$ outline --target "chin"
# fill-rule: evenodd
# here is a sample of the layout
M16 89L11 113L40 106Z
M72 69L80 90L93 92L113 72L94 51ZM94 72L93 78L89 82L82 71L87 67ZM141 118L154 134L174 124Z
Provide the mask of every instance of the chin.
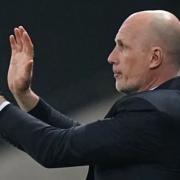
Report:
M116 89L118 92L122 92L126 91L127 87L126 88L126 84L122 79L120 80L121 79L116 79L116 81L115 85Z
M121 86L117 84L116 85L116 90L119 92L125 92L126 91L125 88L124 88Z
M119 93L120 92L127 94L130 94L138 91L137 90L135 87L131 87L123 86L117 83L116 84L116 89Z

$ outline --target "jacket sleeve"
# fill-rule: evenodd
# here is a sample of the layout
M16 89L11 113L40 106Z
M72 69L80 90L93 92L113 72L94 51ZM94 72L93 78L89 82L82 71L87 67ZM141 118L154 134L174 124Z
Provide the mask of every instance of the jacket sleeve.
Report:
M137 110L128 109L128 103L127 108L120 110L116 116L108 119L100 120L84 125L70 127L65 129L55 127L43 122L27 113L24 112L12 105L8 105L0 114L0 132L4 137L8 138L10 142L14 142L23 147L24 151L37 161L44 166L49 168L56 167L62 167L84 165L103 163L103 164L107 163L124 162L135 160L139 162L144 161L148 161L152 154L156 154L161 148L161 144L164 131L161 124L165 122L162 116L153 108Z
M44 101L45 100L40 99L38 103L35 108L28 112L28 113L37 118L48 124L53 125L51 126L62 128L64 129L69 128L71 127L80 125L80 123L73 120L67 116L56 110L51 106Z

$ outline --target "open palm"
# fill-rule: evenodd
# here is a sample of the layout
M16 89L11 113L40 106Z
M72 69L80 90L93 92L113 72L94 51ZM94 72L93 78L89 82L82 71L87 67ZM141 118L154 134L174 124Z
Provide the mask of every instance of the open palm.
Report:
M10 35L11 54L11 58L8 73L8 85L10 90L13 94L14 95L18 94L25 93L31 88L31 84L33 69L33 60L34 52L33 45L29 36L25 29L21 26L18 26L20 27L14 29L14 35Z

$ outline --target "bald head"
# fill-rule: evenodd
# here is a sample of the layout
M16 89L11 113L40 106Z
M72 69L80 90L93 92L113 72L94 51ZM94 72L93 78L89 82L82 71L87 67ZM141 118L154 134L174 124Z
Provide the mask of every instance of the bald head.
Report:
M167 11L161 10L145 10L147 11L142 11L134 13L128 17L125 21L125 22L131 20L131 19L144 20L148 21L149 20L156 20L160 21L159 20L164 22L165 23L178 23L179 21L177 17L173 14Z
M178 66L180 66L180 23L178 18L170 12L162 10L150 10L146 11L143 11L135 13L128 17L125 21L122 26L124 25L133 24L134 27L137 27L142 36L144 35L144 43L146 43L146 45L150 44L153 46L158 46L165 52L166 56L166 58L171 61L170 62L174 63Z
M119 91L129 92L138 91L142 91L150 89L158 86L162 83L178 75L180 71L180 23L177 17L169 12L160 10L152 11L143 11L135 13L128 17L124 22L120 28L117 34L115 39L116 45L110 54L108 58L108 62L112 64L113 68L114 75L116 79L116 89Z

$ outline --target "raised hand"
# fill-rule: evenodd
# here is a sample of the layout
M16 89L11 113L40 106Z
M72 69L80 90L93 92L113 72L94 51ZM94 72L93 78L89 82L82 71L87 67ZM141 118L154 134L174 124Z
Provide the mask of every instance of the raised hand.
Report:
M32 78L33 64L33 60L34 54L33 45L29 36L26 30L21 26L18 26L20 27L14 29L14 35L10 35L11 54L11 58L8 73L8 85L10 90L13 94L14 95L23 93L27 93L25 92L30 89L31 82Z
M23 109L27 111L33 108L37 102L38 102L39 98L31 89L31 83L33 71L33 65L34 51L32 42L26 30L22 26L18 26L20 27L14 29L14 35L10 35L11 54L11 58L8 73L8 85L10 90L15 98L17 102L20 106Z

